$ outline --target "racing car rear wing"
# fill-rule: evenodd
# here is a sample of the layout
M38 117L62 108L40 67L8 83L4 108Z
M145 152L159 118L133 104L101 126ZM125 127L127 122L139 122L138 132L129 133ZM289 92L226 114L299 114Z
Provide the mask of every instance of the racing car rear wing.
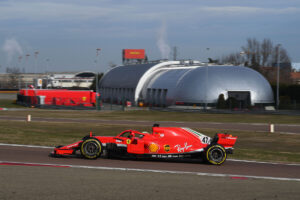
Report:
M237 137L235 137L229 134L219 133L217 133L214 138L213 137L212 143L216 143L221 145L225 147L225 148L232 147L233 147L237 139Z

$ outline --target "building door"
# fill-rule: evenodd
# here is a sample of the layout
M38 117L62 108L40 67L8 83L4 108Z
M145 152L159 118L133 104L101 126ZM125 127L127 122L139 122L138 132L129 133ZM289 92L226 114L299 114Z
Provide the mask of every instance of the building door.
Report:
M228 91L228 99L230 108L235 108L244 109L250 106L251 106L251 96L250 91Z

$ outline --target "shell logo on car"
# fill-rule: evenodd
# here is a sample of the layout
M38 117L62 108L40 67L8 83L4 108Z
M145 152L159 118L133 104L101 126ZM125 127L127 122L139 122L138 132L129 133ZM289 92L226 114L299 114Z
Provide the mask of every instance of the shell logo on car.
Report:
M150 149L148 150L152 153L156 153L159 149L159 146L155 143L151 143L148 148Z

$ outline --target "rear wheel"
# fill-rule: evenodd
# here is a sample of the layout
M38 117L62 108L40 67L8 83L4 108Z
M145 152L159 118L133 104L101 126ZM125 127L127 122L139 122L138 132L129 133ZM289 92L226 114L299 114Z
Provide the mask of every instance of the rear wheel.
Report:
M101 155L102 151L102 147L101 142L94 138L89 138L82 142L80 149L81 154L86 158L89 159L95 159Z
M225 148L219 145L213 145L209 147L206 152L206 160L210 163L216 165L218 165L223 164L227 157L226 153Z

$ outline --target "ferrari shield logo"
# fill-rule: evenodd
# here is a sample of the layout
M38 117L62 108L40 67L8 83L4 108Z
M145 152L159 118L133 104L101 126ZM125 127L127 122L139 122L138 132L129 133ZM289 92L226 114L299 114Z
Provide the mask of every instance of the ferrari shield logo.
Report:
M130 138L129 140L128 138L126 141L127 144L130 144L131 142Z

